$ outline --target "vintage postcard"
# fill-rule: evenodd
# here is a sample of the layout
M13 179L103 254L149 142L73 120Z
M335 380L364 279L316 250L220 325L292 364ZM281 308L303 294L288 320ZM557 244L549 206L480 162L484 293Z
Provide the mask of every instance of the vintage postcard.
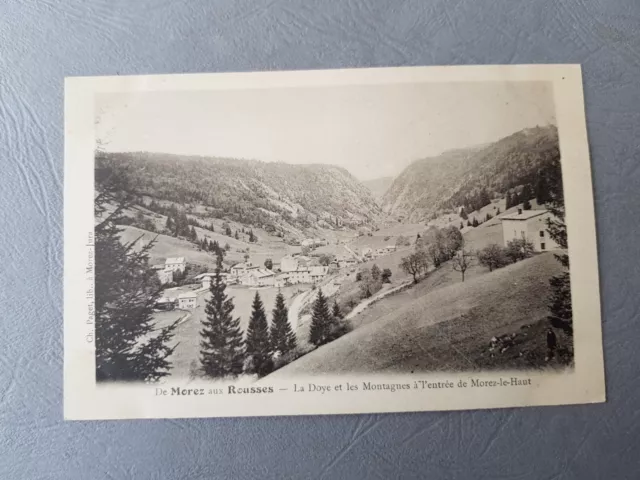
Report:
M65 419L105 419L328 414L446 410L604 402L605 393L594 209L580 66L573 65L433 67L84 78L67 78L65 97Z

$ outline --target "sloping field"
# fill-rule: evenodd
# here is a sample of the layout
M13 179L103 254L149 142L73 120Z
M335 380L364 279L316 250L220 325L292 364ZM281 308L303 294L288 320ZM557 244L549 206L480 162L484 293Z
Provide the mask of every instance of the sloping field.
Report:
M156 238L156 242L150 251L150 265L163 263L169 257L185 257L187 263L194 263L211 266L215 266L215 257L211 254L202 251L198 251L193 244L184 240L161 234L154 233L131 226L124 227L121 236L122 241L128 243L136 240L142 236L141 242L147 243Z
M339 339L308 354L274 373L273 376L311 375L353 373L474 370L484 363L481 359L473 356L473 352L480 352L479 345L487 344L492 337L518 328L522 325L543 319L547 315L548 277L560 272L561 267L551 254L545 253L499 270L436 289L411 301L400 302L406 291L396 297L396 308Z

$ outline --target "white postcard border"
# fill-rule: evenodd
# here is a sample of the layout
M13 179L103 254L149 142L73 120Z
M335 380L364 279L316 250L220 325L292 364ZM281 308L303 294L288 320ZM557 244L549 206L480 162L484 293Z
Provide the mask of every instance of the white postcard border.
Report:
M66 419L108 419L252 416L389 412L448 410L604 402L605 394L594 206L580 66L576 65L521 65L501 66L414 67L282 72L167 75L116 77L74 77L65 80L64 285L64 414ZM94 100L96 93L187 90L281 88L341 85L362 85L427 82L481 82L548 81L553 83L564 182L567 230L569 239L574 320L575 370L556 373L530 372L498 372L404 375L361 375L329 376L272 381L267 377L255 385L274 387L272 394L178 395L156 395L157 388L206 389L221 387L207 382L168 382L162 385L125 385L97 386L95 380L95 356L91 310L93 271L91 259L92 251L95 133ZM531 380L531 386L443 388L413 388L414 382L470 382L472 378L492 381L514 378ZM407 390L363 391L362 384L366 382L413 385ZM334 387L330 392L293 393L293 383L306 386L310 383ZM346 383L360 385L359 391L345 391Z

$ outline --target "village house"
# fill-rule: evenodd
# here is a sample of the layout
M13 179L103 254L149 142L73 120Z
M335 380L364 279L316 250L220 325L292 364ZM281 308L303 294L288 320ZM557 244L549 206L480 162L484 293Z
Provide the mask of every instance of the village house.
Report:
M197 306L197 294L194 292L186 292L178 295L178 308L183 309L195 309Z
M159 265L155 265L152 267L156 272L158 276L159 280L162 285L168 284L173 282L173 270L166 268L164 264Z
M166 259L165 264L165 270L170 270L173 272L179 271L181 273L185 272L186 266L186 262L185 257L171 257Z
M212 272L203 273L198 275L194 277L194 280L202 282L202 288L209 289L214 280L216 274ZM230 285L236 283L235 278L229 274L225 273L220 273L222 280L226 285Z
M323 239L317 238L310 238L302 241L301 244L302 247L307 247L314 248L327 245L327 241Z
M337 257L335 261L333 262L337 263L338 268L348 268L356 265L357 264L357 260L351 257L347 257L341 256L342 257Z
M520 208L515 213L504 215L500 217L502 224L504 245L506 246L510 240L524 238L530 241L534 246L534 250L538 252L559 249L559 245L552 239L551 239L547 230L547 220L554 217L548 210L528 210L524 211Z
M323 280L326 276L328 272L328 266L313 266L309 268L309 275L311 283L316 283Z
M290 255L287 255L281 259L280 266L280 270L284 273L297 270L298 266L298 259Z
M369 257L373 256L373 251L371 248L367 247L365 247L362 251L362 255L365 257Z
M254 265L250 262L243 263L239 263L231 267L230 272L232 276L238 277L242 276L249 272L249 271L254 270L259 268L260 266Z
M289 273L283 273L276 275L274 279L274 286L279 288L282 287L286 286L290 284L289 277Z
M273 271L266 269L253 269L244 274L240 279L240 284L247 286L273 286L275 282L275 275Z
M384 247L387 252L390 253L395 252L397 249L398 248L394 245L386 245L388 246Z

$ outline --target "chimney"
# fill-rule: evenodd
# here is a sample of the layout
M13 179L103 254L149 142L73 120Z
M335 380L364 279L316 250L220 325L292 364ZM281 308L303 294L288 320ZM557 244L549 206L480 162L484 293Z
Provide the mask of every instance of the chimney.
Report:
M517 209L518 214L522 214L522 209L520 208Z

